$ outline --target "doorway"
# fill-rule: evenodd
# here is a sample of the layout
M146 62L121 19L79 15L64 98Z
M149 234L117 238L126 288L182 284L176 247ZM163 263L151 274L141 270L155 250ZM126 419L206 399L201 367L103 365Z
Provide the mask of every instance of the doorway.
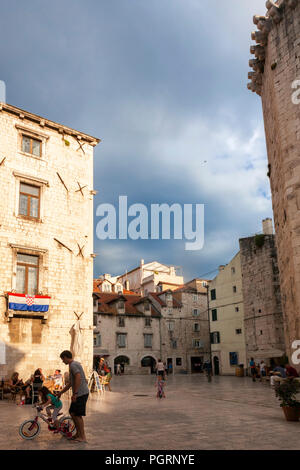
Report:
M191 357L191 373L199 373L203 372L203 357Z
M215 355L213 359L214 365L214 375L219 375L220 372L219 367L219 358L216 356Z

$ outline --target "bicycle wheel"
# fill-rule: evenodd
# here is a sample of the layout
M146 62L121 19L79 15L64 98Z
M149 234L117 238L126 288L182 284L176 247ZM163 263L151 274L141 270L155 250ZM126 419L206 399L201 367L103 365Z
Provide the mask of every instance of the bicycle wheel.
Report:
M71 438L74 434L75 436L76 430L75 425L72 418L69 416L68 416L60 419L59 423L60 427L60 430L61 434L69 438Z
M34 439L39 434L40 430L40 424L34 420L29 420L24 422L20 425L19 432L20 436L24 439Z

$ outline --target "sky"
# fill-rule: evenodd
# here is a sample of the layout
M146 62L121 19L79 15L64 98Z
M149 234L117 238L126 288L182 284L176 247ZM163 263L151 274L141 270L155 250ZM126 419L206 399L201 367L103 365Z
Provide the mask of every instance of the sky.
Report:
M94 264L94 277L107 273L117 276L138 266L141 258L148 262L156 260L169 265L181 266L185 281L198 277L214 278L218 266L228 263L239 249L239 239L261 231L262 218L273 217L267 167L266 147L260 98L246 89L250 57L251 31L255 29L252 20L254 14L266 14L265 0L110 0L70 0L45 2L40 0L12 0L1 4L0 31L2 38L0 79L5 82L8 103L102 139L94 153L94 187L98 192L94 199L94 252L98 254ZM185 240L99 240L96 235L96 226L100 219L95 213L99 204L110 203L118 209L119 195L128 196L128 204L141 203L150 208L151 204L205 204L205 240L203 248L197 251L185 251Z

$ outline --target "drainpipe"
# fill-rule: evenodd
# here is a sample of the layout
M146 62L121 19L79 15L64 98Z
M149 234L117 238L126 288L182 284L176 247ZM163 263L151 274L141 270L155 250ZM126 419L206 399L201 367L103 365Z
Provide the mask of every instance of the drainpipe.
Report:
M207 301L208 319L209 337L209 348L210 358L211 366L213 366L212 361L212 350L211 346L210 331L210 314L209 297L209 284L206 286L207 290Z

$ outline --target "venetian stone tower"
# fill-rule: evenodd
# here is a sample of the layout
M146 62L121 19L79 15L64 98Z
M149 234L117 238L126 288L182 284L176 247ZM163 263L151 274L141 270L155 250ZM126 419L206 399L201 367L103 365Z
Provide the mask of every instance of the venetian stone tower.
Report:
M249 62L254 71L248 74L251 81L248 85L249 89L261 96L263 109L267 147L269 168L268 175L270 179L278 255L285 333L286 346L289 358L292 352L291 345L294 340L300 340L300 98L299 88L300 82L300 0L279 0L275 2L268 0L266 4L267 10L266 16L254 16L254 23L259 30L252 33L252 39L258 44L251 46L250 51L256 57Z

